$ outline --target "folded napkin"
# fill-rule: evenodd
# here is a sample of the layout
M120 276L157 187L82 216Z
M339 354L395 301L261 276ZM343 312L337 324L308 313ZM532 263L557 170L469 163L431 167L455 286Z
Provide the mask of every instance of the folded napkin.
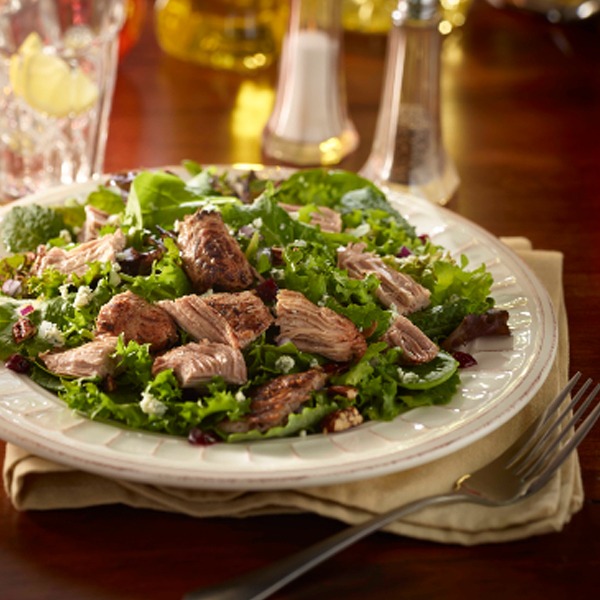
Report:
M350 523L360 522L375 514L427 495L449 491L456 478L483 465L507 448L566 383L568 376L568 335L562 288L562 254L552 251L534 251L524 238L508 238L503 241L511 247L527 262L550 293L559 321L559 345L556 363L544 385L532 401L510 421L488 436L457 452L418 468L365 481L295 490L256 492L190 490L141 484L86 473L39 458L11 444L7 445L3 474L5 489L15 507L20 510L36 510L83 507L119 503L131 506L183 513L195 517L246 517L254 515L299 512L311 512ZM393 533L446 543L474 544L514 540L561 529L583 504L583 494L578 459L575 453L550 484L538 494L513 506L493 509L468 504L426 509L389 526L387 530Z

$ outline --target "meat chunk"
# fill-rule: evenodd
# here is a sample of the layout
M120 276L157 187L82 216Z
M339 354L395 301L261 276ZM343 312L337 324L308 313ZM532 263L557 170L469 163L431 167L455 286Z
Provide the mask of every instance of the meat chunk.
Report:
M97 239L100 231L108 222L110 215L106 212L91 205L87 205L84 207L85 215L85 221L78 236L78 241L85 242Z
M321 368L315 368L304 372L279 376L256 389L252 396L249 415L238 421L224 421L218 425L225 433L240 433L256 429L260 431L265 431L273 427L285 424L289 415L295 411L304 403L310 399L313 392L319 390L324 386L328 376Z
M237 293L217 293L204 297L204 302L225 319L233 330L241 348L244 348L256 339L273 324L274 320L273 316L262 300L254 292L245 291Z
M373 274L380 280L380 285L375 292L378 298L386 307L394 307L399 314L405 315L422 309L429 305L430 292L407 275L402 273L386 263L377 254L364 251L365 244L349 244L345 249L338 252L338 267L347 270L350 277L361 279L369 274Z
M185 296L173 301L162 301L158 304L167 311L180 327L196 340L205 339L211 341L227 344L237 347L244 348L253 341L273 323L274 319L267 307L253 292L245 291L237 293L219 293L205 296L191 295Z
M229 345L206 341L196 342L173 348L155 359L152 370L154 375L166 369L172 369L181 387L186 388L195 388L203 386L216 376L221 376L226 382L240 385L246 382L247 374L245 362L240 350Z
M235 347L240 347L233 329L226 319L204 301L203 297L196 295L188 295L177 299L160 301L159 306L172 317L179 327L196 340L205 340Z
M251 266L235 239L230 235L219 213L200 210L192 215L187 215L179 226L177 243L180 250L184 268L196 291L202 293L210 289L217 291L239 291L249 288L254 279L254 274Z
M83 243L70 250L54 247L46 251L44 250L39 253L32 267L32 273L38 275L48 268L53 268L64 274L74 274L80 276L85 273L90 263L95 262L116 262L117 256L126 246L126 239L122 231L118 230L100 238Z
M328 207L320 206L310 213L310 224L321 229L322 232L338 233L342 231L342 218L340 213ZM296 216L303 207L284 203L279 203L279 206L292 216Z
M362 356L366 350L367 345L364 338L353 323L345 317L326 307L318 307L299 292L288 290L282 290L278 292L276 308L277 317L276 322L280 330L277 340L279 343L289 340L294 343L299 350L318 354L337 362L346 362Z
M406 317L399 315L392 323L382 338L390 347L396 347L401 349L403 353L402 358L404 363L409 364L418 364L430 362L437 356L439 349L437 345Z
M58 375L76 378L89 378L96 377L103 378L114 374L118 361L112 357L116 349L118 337L114 336L103 336L80 346L59 352L48 352L40 355L40 358L49 371Z
M126 291L115 296L100 309L96 322L96 329L97 335L116 335L123 334L125 342L133 340L141 344L150 344L150 351L157 352L163 350L175 344L178 340L178 332L175 324L167 312L156 306L130 291Z

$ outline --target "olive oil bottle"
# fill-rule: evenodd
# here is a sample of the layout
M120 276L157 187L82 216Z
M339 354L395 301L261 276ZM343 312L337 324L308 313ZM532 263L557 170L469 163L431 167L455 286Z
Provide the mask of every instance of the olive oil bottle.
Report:
M276 60L287 23L288 3L282 0L157 0L155 7L155 24L158 43L165 52L179 59L215 68L246 72L257 71L268 67Z

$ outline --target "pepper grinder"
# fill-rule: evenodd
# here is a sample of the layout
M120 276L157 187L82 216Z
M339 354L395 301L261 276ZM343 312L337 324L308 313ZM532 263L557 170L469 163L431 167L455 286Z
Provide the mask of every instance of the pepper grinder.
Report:
M418 196L442 205L448 202L458 187L459 179L453 163L447 154L443 143L440 116L440 77L442 36L438 29L441 16L439 0L400 0L392 15L392 27L389 33L383 87L375 135L370 155L359 173L379 184Z
M297 165L334 165L355 149L358 143L358 135L348 115L344 73L342 66L342 41L341 2L337 0L291 0L288 30L283 42L276 96L274 108L263 133L263 150L266 155L283 163Z

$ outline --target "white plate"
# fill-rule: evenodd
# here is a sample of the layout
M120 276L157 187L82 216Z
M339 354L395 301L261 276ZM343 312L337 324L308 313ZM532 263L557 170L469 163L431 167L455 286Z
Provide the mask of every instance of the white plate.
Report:
M526 405L544 381L551 367L557 346L557 325L548 295L534 275L522 261L496 238L477 226L453 213L422 200L390 192L390 198L419 232L428 234L436 244L441 244L455 255L466 254L473 269L484 263L494 277L493 295L499 308L508 309L512 337L481 338L469 349L479 362L477 366L462 371L460 391L449 405L414 409L389 422L371 422L339 434L200 447L190 445L186 440L157 434L138 432L92 421L76 414L55 397L26 378L0 366L0 437L39 455L73 467L107 476L154 484L209 489L277 489L338 483L381 475L416 467L454 452L496 429ZM76 196L85 195L97 185L93 183L59 188L27 198L21 202L52 204Z

